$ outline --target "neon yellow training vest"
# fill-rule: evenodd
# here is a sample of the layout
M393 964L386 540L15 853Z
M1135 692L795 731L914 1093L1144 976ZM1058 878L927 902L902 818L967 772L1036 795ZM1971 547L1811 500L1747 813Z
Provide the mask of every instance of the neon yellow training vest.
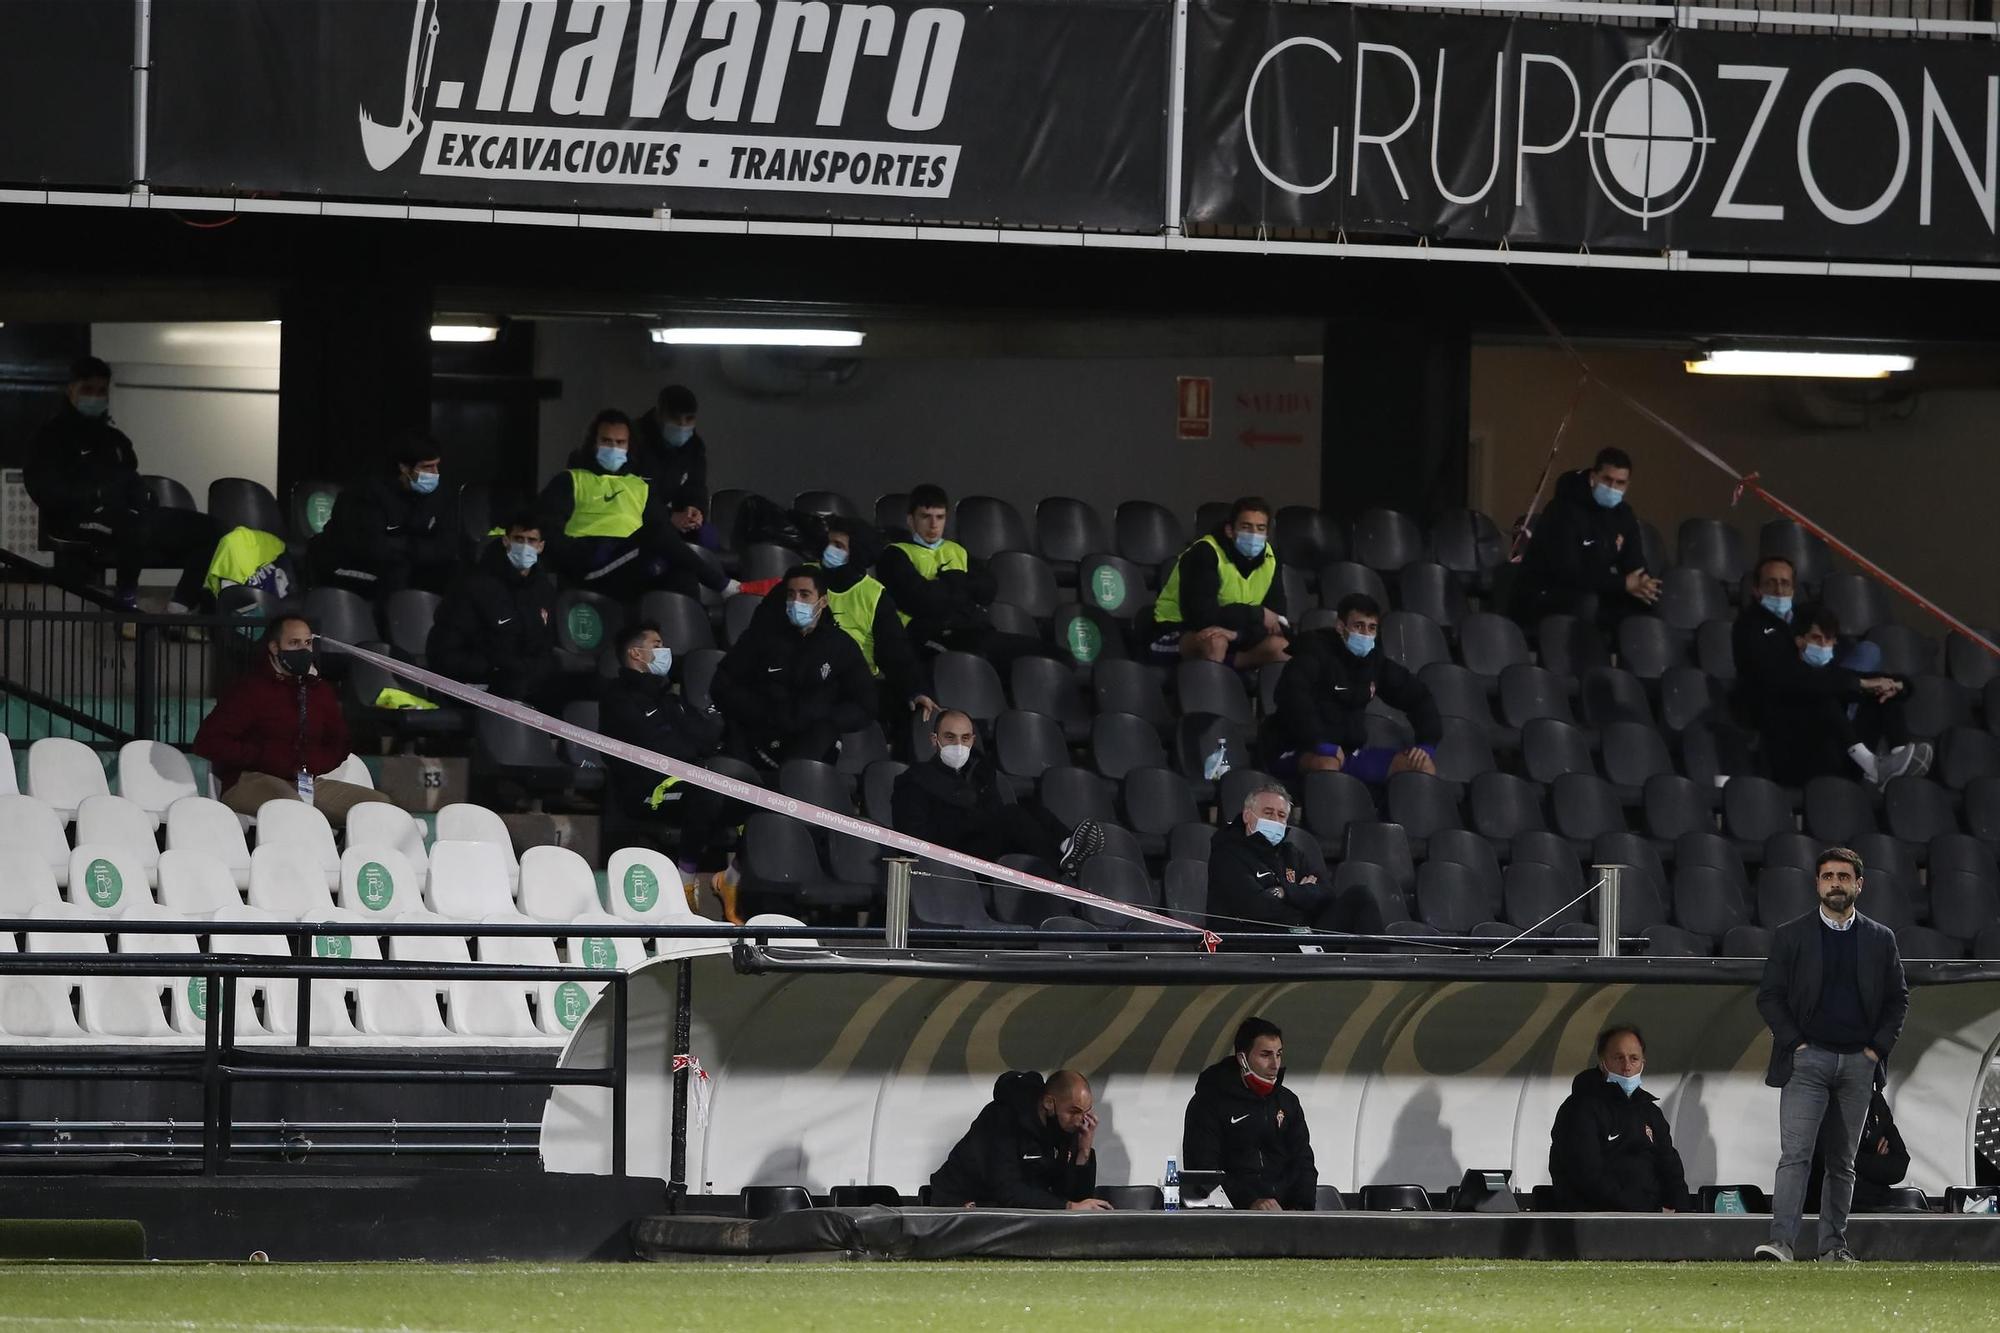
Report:
M876 663L873 624L885 588L875 577L868 576L859 581L854 587L844 592L828 590L828 603L838 626L856 642L872 675L879 679L882 673Z
M570 469L573 487L573 511L563 530L566 537L628 537L640 529L649 493L649 484L645 478L635 475L604 475L584 469Z
M945 540L935 549L913 542L892 543L892 548L904 552L920 577L929 582L944 572L969 572L969 558L964 548L956 542ZM912 616L899 610L898 615L905 627L911 622Z
M1215 551L1220 575L1219 601L1221 605L1262 605L1277 574L1277 560L1274 548L1268 544L1259 565L1248 577L1244 576L1211 533L1202 537L1193 545L1198 546L1205 544ZM1180 560L1186 557L1186 552L1177 559L1154 608L1154 622L1161 624L1182 624L1182 613L1179 600Z
M223 584L244 584L262 568L286 552L286 542L275 534L239 525L226 533L217 543L203 583L211 595L218 593Z

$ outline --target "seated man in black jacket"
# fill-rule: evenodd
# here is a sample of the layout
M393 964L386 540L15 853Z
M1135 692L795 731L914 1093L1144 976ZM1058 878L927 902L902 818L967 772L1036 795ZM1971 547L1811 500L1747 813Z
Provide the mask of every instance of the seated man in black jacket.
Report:
M1879 785L1904 774L1919 776L1928 771L1933 747L1910 740L1902 712L1909 682L1886 674L1863 675L1834 664L1840 631L1837 618L1825 606L1789 606L1790 567L1786 562L1766 560L1758 568L1759 589L1785 587L1786 597L1762 591L1759 602L1741 611L1731 634L1737 677L1735 701L1745 720L1759 732L1765 765L1778 783L1800 787L1816 776L1860 777ZM1892 747L1879 755L1875 749L1885 743Z
M1261 926L1278 929L1305 926L1333 929L1334 896L1321 864L1286 837L1291 804L1289 792L1272 781L1255 787L1247 794L1240 818L1218 829L1212 839L1208 873L1208 908L1218 931L1256 931Z
M635 838L652 847L663 845L663 834L672 833L683 874L718 872L713 886L733 921L735 876L724 867L736 827L746 817L742 805L712 791L609 756L604 820L606 840ZM723 728L719 718L696 710L668 686L673 657L655 624L642 623L625 630L617 640L620 670L600 696L599 730L608 737L694 765L719 751Z
M139 576L145 567L172 566L182 571L167 610L176 613L201 609L206 597L204 578L219 535L205 514L159 507L141 478L132 442L109 418L112 369L102 359L85 355L72 365L64 404L36 432L29 443L23 481L50 537L83 542L100 551L115 570L114 597L123 608L136 609Z
M1441 716L1429 689L1414 674L1376 650L1381 610L1372 597L1360 593L1346 595L1336 607L1337 627L1312 632L1299 638L1276 687L1276 714L1265 730L1272 771L1286 775L1341 770L1375 786L1385 784L1392 775L1406 771L1435 773L1434 750L1442 735ZM1368 745L1364 717L1369 703L1377 698L1407 714L1417 743L1406 750Z
M1316 1209L1317 1172L1303 1109L1296 1095L1284 1086L1282 1030L1268 1020L1253 1016L1244 1019L1235 1032L1232 1054L1203 1070L1185 1112L1182 1165L1187 1169L1225 1172L1223 1188L1233 1207L1264 1211L1310 1211Z
M783 581L784 621L754 621L720 663L711 686L711 698L728 724L730 750L739 758L773 771L789 758L834 761L842 735L866 727L876 716L876 688L860 649L828 612L826 575L818 566L800 565L788 570Z
M1683 1166L1656 1098L1639 1086L1645 1062L1643 1036L1636 1027L1617 1024L1597 1038L1597 1065L1575 1077L1572 1092L1559 1109L1551 1133L1550 1175L1561 1211L1678 1212L1685 1204L1688 1192Z
M441 474L441 451L435 441L413 432L398 442L394 474L378 475L342 491L323 531L309 542L308 562L316 584L343 587L374 599L407 587L443 593L459 574L464 548L454 491L444 487Z
M1035 1071L1009 1071L996 1080L993 1097L930 1180L930 1204L937 1207L992 1207L1106 1212L1112 1205L1090 1196L1096 1185L1094 1136L1097 1125L1090 1088L1082 1075L1063 1069L1045 1080Z
M1646 611L1661 597L1662 582L1645 568L1639 520L1626 501L1633 461L1622 449L1604 448L1589 469L1561 474L1547 506L1536 518L1515 588L1511 614L1532 632L1547 614L1586 615L1594 599L1596 624L1610 632L1625 616Z
M1032 855L1058 867L1064 878L1073 878L1082 862L1102 849L1105 835L1095 820L1082 820L1072 832L1033 799L1017 800L981 747L973 720L961 710L946 710L938 715L935 732L938 753L927 761L913 765L895 779L892 801L893 825L896 831L993 862L1010 853Z
M522 514L508 521L505 540L491 545L441 602L425 647L429 667L464 683L487 686L495 696L522 701L543 712L559 713L565 704L594 697L599 683L594 675L562 672L553 617L559 591L553 578L539 563L544 541L532 515Z

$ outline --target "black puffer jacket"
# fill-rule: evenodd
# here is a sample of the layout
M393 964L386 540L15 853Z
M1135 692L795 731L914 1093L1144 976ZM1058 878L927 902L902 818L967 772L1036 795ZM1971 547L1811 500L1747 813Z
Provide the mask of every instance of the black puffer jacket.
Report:
M1552 1131L1550 1173L1560 1209L1571 1211L1612 1211L1657 1212L1664 1208L1685 1209L1688 1191L1682 1163L1656 1098L1642 1087L1628 1096L1599 1068L1594 1066L1576 1076L1571 1096L1560 1106Z
M441 602L425 648L430 667L465 683L486 685L502 697L521 698L528 685L559 669L554 613L559 590L553 577L539 565L525 573L512 568L503 544L492 544L474 567Z
M1333 900L1332 885L1308 856L1290 837L1274 846L1255 833L1246 831L1239 820L1218 830L1212 839L1209 863L1208 911L1215 916L1215 928L1224 931L1256 930L1248 921L1284 927L1311 924Z
M341 493L321 535L314 539L334 567L347 562L376 573L398 564L435 567L456 563L462 548L455 487L443 487L425 495L404 484L399 475L373 477Z
M829 614L823 613L810 631L801 631L790 624L753 624L721 662L711 685L711 698L730 725L754 743L780 742L823 724L842 734L863 728L875 718L876 688L858 647Z
M35 432L29 446L23 482L45 519L54 527L69 528L100 508L137 509L144 504L135 451L129 438L106 418L89 418L67 402Z
M1292 659L1282 670L1275 693L1276 714L1267 731L1265 745L1275 753L1310 750L1319 744L1333 744L1350 753L1366 745L1365 711L1375 697L1408 716L1417 745L1436 745L1442 737L1441 715L1430 690L1417 677L1378 649L1364 658L1353 655L1338 630L1318 630L1295 641Z
M1039 1104L1045 1088L1044 1076L1034 1071L1007 1071L996 1080L993 1097L930 1180L930 1205L940 1207L982 1206L1063 1210L1069 1203L1089 1197L1096 1186L1096 1155L1080 1165L1075 1161L1077 1137L1063 1132L1053 1118L1041 1119Z
M969 854L982 854L997 830L1005 808L1015 803L1013 791L1000 780L996 766L977 747L964 768L954 771L936 757L911 766L895 779L892 797L892 821L896 831Z
M1270 1095L1259 1097L1246 1086L1234 1053L1204 1069L1184 1114L1183 1165L1192 1170L1225 1171L1224 1189L1232 1205L1243 1209L1264 1198L1274 1198L1285 1210L1312 1211L1316 1201L1317 1171L1300 1099L1283 1085L1283 1071Z

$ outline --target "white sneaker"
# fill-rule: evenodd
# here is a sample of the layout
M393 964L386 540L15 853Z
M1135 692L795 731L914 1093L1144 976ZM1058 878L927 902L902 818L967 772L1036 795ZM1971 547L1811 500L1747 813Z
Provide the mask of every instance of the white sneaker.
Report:
M1794 1261L1794 1255L1791 1247L1779 1242L1767 1242L1756 1247L1752 1256L1753 1260L1789 1263Z

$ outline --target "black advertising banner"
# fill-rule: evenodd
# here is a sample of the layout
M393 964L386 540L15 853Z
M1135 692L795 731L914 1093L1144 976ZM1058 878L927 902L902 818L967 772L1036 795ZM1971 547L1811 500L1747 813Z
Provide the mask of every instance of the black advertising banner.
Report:
M1165 190L1165 115L1172 7L1161 0L1021 0L846 3L796 0L154 0L150 169L154 189L230 190L508 206L1053 226L1156 231Z
M129 187L133 170L133 65L137 13L131 0L0 0L0 185Z
M1990 41L1890 40L1640 28L1403 13L1343 5L1194 0L1188 38L1184 216L1192 224L1550 246L1822 258L1991 262L2000 259L1995 230L1996 146L2000 146L2000 48Z

